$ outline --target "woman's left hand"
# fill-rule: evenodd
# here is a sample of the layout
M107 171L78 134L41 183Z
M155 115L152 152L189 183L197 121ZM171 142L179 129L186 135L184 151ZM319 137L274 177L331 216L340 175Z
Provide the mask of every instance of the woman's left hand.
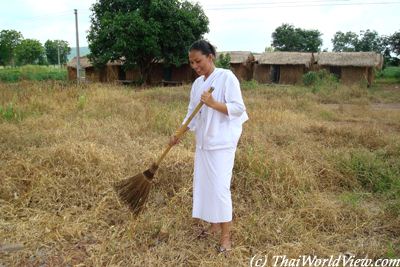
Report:
M206 91L207 92L204 92L201 96L201 101L206 105L209 107L212 107L215 103L215 101L213 97L212 98L212 93L210 93Z

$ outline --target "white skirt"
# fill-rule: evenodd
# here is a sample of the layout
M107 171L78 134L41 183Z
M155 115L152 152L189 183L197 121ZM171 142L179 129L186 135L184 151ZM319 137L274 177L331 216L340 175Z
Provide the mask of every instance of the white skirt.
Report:
M196 147L194 167L193 192L193 209L192 216L203 220L212 223L230 222L232 219L232 204L230 188L235 155L236 148L221 149L215 150L204 150Z

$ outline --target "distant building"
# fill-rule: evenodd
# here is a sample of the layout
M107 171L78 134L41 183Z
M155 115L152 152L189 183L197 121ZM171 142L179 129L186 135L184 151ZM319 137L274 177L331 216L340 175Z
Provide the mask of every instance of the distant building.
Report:
M266 52L256 56L256 63L254 66L253 75L253 79L261 83L269 83L292 84L298 84L302 83L302 76L311 69L313 62L313 53L285 52Z
M219 55L223 54L226 55L228 54L230 57L230 65L231 69L236 76L240 81L248 81L252 79L253 77L253 67L255 59L254 58L253 54L249 51L225 51L221 52L217 52L216 58L218 61Z
M340 82L348 85L365 82L368 86L372 84L375 76L375 69L382 69L383 61L383 55L373 52L331 52L311 53L289 52L267 52L258 54L247 51L228 51L217 53L217 59L220 54L229 54L231 59L230 64L231 69L240 81L246 81L254 79L260 83L302 84L304 74L310 71L314 71L325 69L339 78ZM125 70L122 60L108 62L103 68L98 69L93 66L87 57L80 57L80 67L84 69L86 80L94 82L112 82L116 81L125 82L137 82L140 78L140 74L137 68ZM196 79L197 75L191 68L189 63L185 63L178 67L172 66L166 66L162 60L152 64L152 73L150 79L150 83L154 85L161 84L167 85L171 84L173 85L192 82ZM67 63L68 73L69 80L76 80L76 57Z
M325 69L339 78L341 83L349 85L364 82L369 86L373 83L375 75L374 70L377 69L381 69L383 65L383 55L373 52L322 52L315 55L315 59L318 69Z
M114 61L109 61L103 68L95 68L87 57L80 57L80 67L84 70L86 81L95 82L114 82L118 81L123 82L136 82L140 80L140 73L138 68L136 68L125 70L122 60ZM196 77L194 72L188 63L182 65L178 67L172 65L166 67L162 61L159 61L152 64L152 74L150 78L151 84L179 84L192 82ZM67 63L68 75L68 80L76 80L76 57Z
M256 63L254 66L253 78L261 83L299 84L302 83L302 76L309 71L315 71L325 69L336 76L342 84L350 85L365 82L369 87L373 82L376 69L381 69L383 64L383 55L373 52L330 52L310 53L288 52L266 52L255 56Z

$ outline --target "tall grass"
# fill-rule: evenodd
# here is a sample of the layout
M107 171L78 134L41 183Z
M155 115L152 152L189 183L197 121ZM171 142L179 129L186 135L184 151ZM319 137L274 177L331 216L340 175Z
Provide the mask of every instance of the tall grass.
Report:
M386 96L377 88L373 91L340 87L322 94L305 87L262 85L252 82L243 85L243 94L250 120L246 123L237 151L232 184L234 215L233 233L234 249L228 258L216 254L214 247L218 239L197 240L196 236L202 225L191 219L193 157L195 147L192 132L170 152L157 173L146 209L136 218L118 200L111 187L115 182L144 170L160 153L186 114L190 87L154 88L139 91L106 84L92 84L68 85L61 82L20 82L0 85L0 175L1 179L0 196L0 265L11 266L84 266L248 266L253 255L286 255L290 258L297 258L301 255L334 256L344 253L353 253L358 258L400 257L400 203L399 182L400 160L400 109L373 106L376 99L385 102ZM5 245L21 245L15 251L3 253Z

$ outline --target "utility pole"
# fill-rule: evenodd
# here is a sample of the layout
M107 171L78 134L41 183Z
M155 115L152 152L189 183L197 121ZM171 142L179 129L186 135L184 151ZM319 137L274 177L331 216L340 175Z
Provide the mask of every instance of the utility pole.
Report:
M76 45L77 63L77 82L81 81L80 80L80 60L79 43L78 26L78 22L77 9L74 9L75 18L76 34Z

